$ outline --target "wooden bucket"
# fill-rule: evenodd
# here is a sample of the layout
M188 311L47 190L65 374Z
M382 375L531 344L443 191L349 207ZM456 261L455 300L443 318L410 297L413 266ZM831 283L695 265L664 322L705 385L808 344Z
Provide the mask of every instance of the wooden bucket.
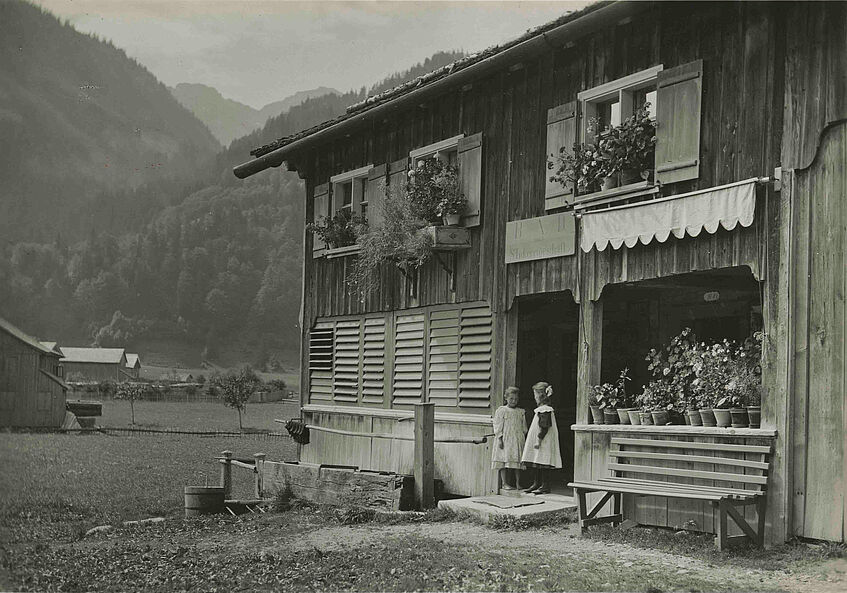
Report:
M184 486L185 510L185 516L188 517L220 513L224 512L224 501L225 499L223 487L198 487Z

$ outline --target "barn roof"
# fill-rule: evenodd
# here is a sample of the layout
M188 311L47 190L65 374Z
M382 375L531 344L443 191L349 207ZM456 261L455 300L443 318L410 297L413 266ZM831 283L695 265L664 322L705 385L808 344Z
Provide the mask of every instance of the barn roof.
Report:
M56 353L46 347L34 337L30 336L0 316L0 330L2 330L40 352L53 355L57 355Z
M235 167L233 171L238 178L245 178L267 168L280 166L287 156L308 139L339 131L373 116L384 106L414 97L421 98L428 92L436 93L442 85L441 81L451 79L446 83L457 85L497 68L503 68L512 61L517 62L524 56L534 55L539 51L562 45L596 28L615 22L647 7L648 2L616 2L600 0L576 11L571 11L552 21L529 30L517 38L470 55L394 88L372 96L347 108L346 113L308 129L283 137L249 152L256 158Z
M126 368L136 368L141 366L139 354L135 353L126 353Z
M53 352L60 356L63 356L62 350L58 347L58 343L54 341L41 341L41 344Z
M88 348L62 347L62 351L64 355L61 362L78 363L106 363L111 364L120 363L124 360L125 352L123 348Z

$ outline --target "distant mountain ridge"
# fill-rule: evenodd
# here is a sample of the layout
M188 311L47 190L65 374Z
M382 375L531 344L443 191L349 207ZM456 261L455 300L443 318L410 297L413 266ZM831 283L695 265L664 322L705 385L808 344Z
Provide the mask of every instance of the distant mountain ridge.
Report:
M58 235L71 239L85 236L93 223L88 219L95 200L105 192L134 190L148 184L178 180L182 186L190 182L221 147L203 123L178 103L152 73L110 43L80 32L35 5L15 0L0 1L0 137L5 145L0 158L0 236L7 240L53 239Z
M198 83L180 83L169 89L175 98L207 126L218 141L226 147L234 140L262 128L269 118L277 116L308 100L327 95L340 95L340 91L327 87L321 87L296 93L282 100L271 103L259 109L225 97L214 87Z

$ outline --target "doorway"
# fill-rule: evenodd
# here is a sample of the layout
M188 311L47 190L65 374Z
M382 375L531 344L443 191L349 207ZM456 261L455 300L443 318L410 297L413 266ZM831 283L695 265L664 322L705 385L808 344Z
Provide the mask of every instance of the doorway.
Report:
M558 292L517 298L515 302L518 318L516 385L520 390L519 406L526 411L528 425L532 421L535 404L531 385L544 380L553 386L553 396L551 404L555 411L556 422L559 433L559 444L563 462L563 470L553 472L551 487L555 493L566 493L566 484L573 479L574 436L571 427L576 418L577 354L579 309L569 291Z

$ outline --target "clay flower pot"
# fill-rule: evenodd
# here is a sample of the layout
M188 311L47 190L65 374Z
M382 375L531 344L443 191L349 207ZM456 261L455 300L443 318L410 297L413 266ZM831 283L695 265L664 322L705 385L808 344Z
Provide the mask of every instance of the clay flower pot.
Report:
M589 405L593 422L593 424L605 424L604 417L602 410L597 406L593 406Z
M639 417L641 425L654 425L653 418L651 412L647 411L639 411Z
M629 417L629 412L632 408L618 408L617 411L619 419L619 423L623 425L627 425L631 424L630 415Z
M732 420L731 413L729 409L724 409L715 408L713 411L715 416L716 422L717 427L728 427L732 425Z
M748 406L747 408L750 428L760 428L760 406Z
M731 426L734 428L746 428L749 424L748 414L747 409L743 408L730 408L731 420Z
M662 426L666 425L670 423L670 419L668 411L664 410L654 410L650 413L652 414L653 422L656 426Z
M444 224L450 226L459 226L461 219L461 214L446 214L443 216Z
M642 181L641 172L637 169L626 169L621 172L621 185L627 185L635 183Z
M605 424L618 424L620 419L615 409L609 409L607 408L603 410Z
M636 409L629 409L628 413L631 425L641 425L640 411Z
M715 414L713 409L700 409L699 411L701 418L702 422L702 426L707 427L713 427L717 426Z
M702 426L703 424L702 418L699 410L694 409L690 409L686 411L686 415L688 419L688 423L693 426Z

